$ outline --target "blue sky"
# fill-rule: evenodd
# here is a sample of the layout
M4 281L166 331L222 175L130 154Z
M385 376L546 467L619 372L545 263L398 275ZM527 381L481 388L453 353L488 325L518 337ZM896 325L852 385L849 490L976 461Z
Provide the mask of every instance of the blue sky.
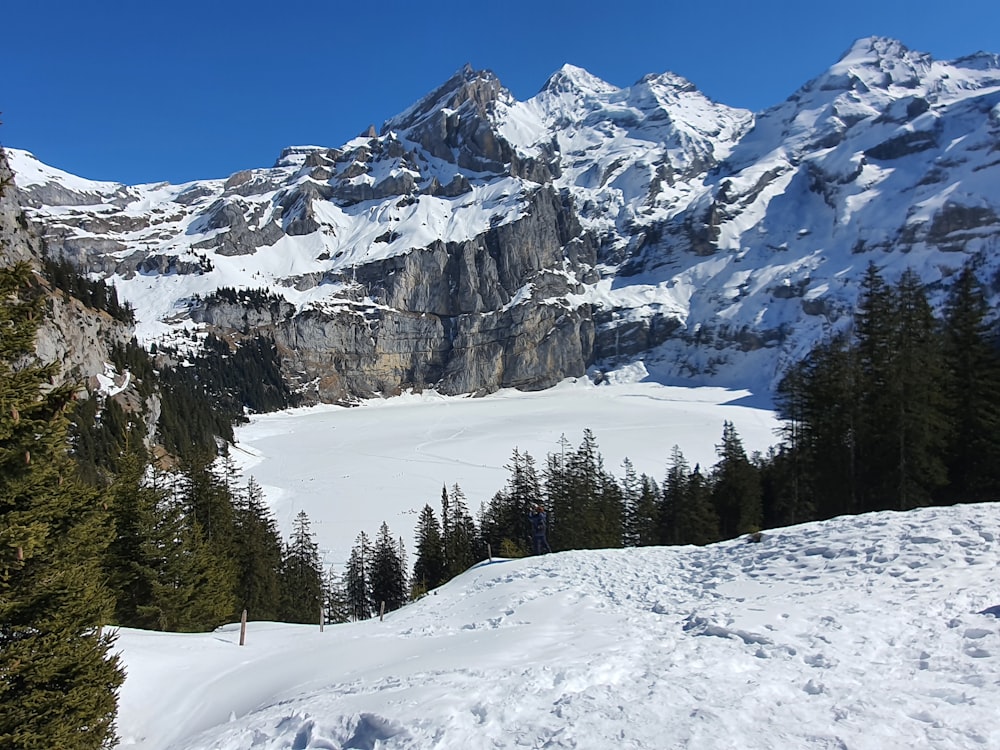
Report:
M759 111L778 102L833 64L857 37L888 35L943 60L982 50L1000 53L1000 3L995 0L840 0L836 2L635 2L631 0L511 0L487 2L291 0L270 2L217 0L154 2L36 0L6 3L0 14L4 72L0 80L0 145L29 149L43 161L81 176L130 183L224 177L241 169L271 165L284 146L298 144L340 145L372 124L377 126L441 84L465 63L494 71L519 100L531 97L563 63L573 63L617 86L628 86L647 73L670 71L685 76L714 100Z

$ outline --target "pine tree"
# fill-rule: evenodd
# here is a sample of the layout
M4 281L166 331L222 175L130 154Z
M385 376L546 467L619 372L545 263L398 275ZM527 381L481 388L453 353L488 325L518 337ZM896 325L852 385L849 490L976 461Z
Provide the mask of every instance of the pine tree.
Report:
M567 456L564 445L559 457L549 456L547 476L547 493L550 498L553 520L549 525L553 528L552 537L558 540L558 549L579 549L621 547L623 531L623 506L621 489L615 479L604 470L602 458L592 431L586 429L579 447Z
M709 495L707 483L698 466L691 470L679 447L675 445L672 449L667 474L663 484L660 511L660 541L664 544L678 545L691 544L702 545L719 540L719 519Z
M347 595L350 605L352 617L355 621L369 619L372 615L370 589L370 569L372 553L372 545L366 533L362 531L357 538L350 555L345 576L345 582Z
M406 603L406 585L405 576L398 552L398 547L393 538L386 523L383 521L375 541L371 566L370 583L371 602L373 611L380 611L383 603L386 611L398 609Z
M639 511L638 507L642 490L642 486L631 460L626 457L623 461L624 475L621 482L623 517L623 534L622 545L631 547L639 546Z
M779 413L786 422L784 437L792 456L799 495L797 502L807 517L825 518L860 512L860 486L859 427L864 421L860 413L861 391L857 352L846 337L838 336L815 347L806 358L787 373L779 385L777 402Z
M724 421L722 443L716 447L720 460L714 468L712 479L712 497L719 519L719 529L723 540L760 529L762 521L761 492L759 472L746 456L742 443L732 422Z
M897 321L891 291L873 263L869 263L862 281L854 329L857 357L857 397L860 417L857 423L859 511L891 508L898 486L887 468L897 465L898 405L894 389L893 366Z
M626 457L623 461L624 475L621 482L623 541L624 546L644 546L659 544L659 507L661 499L660 493L655 481L646 475L638 475L630 459Z
M280 611L280 619L286 622L303 623L317 623L324 600L323 591L323 573L318 548L311 530L309 519L305 511L299 511L294 520L291 538L283 559L281 573L282 601Z
M446 566L440 526L430 505L425 505L419 516L415 537L416 547L416 557L411 588L415 597L441 585L446 579Z
M210 630L227 621L240 618L236 600L238 551L236 542L235 515L232 495L225 482L214 474L210 457L200 454L183 462L174 489L178 492L172 513L180 513L183 536L179 539L173 552L177 565L186 571L186 577L173 579L176 591L164 591L187 603L181 608L185 613L183 629ZM182 548L192 549L190 561L176 559ZM189 585L195 587L188 597L185 590Z
M234 508L236 563L236 597L238 609L246 609L250 618L256 620L278 620L282 599L283 546L276 524L265 503L262 490L258 483L251 477L245 490Z
M1000 355L993 344L988 320L990 309L984 288L976 276L974 267L970 264L964 267L951 289L946 305L943 338L943 354L946 371L944 403L949 422L949 444L946 452L948 487L941 495L945 502L977 502L996 499L1000 491Z
M105 566L109 585L116 595L114 619L117 624L129 627L150 627L138 617L139 608L151 602L155 583L159 577L161 556L157 547L156 530L158 526L159 494L144 482L145 464L133 450L121 460L118 475L109 490L114 531L105 559Z
M465 571L476 562L476 542L478 535L474 522L468 511L464 493L456 483L449 494L446 487L442 489L442 541L446 574L449 579Z
M640 491L633 518L633 530L635 542L638 546L652 546L660 543L660 526L659 509L661 501L661 492L655 480L643 473L639 478L640 484Z
M325 590L326 598L325 618L327 624L340 624L350 622L352 613L350 599L347 592L346 575L338 572L332 566L326 578Z
M70 387L50 387L57 367L33 362L34 340L43 305L29 268L24 264L0 270L0 536L0 747L23 749L55 747L80 750L113 745L116 692L123 678L117 658L109 654L115 638L102 630L114 601L102 582L101 561L111 535L105 498L75 479L75 466L68 452L68 408L73 395Z
M945 483L947 477L944 456L947 449L948 421L945 412L945 397L942 384L945 380L945 370L941 352L938 328L919 276L911 269L902 274L895 290L897 328L893 374L897 416L895 451L896 502L895 509L904 510L929 504L935 490Z

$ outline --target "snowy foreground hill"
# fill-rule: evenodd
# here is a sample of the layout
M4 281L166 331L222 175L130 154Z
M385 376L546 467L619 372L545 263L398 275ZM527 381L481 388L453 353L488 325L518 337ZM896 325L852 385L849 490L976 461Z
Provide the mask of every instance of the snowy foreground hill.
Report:
M179 635L122 630L118 641L129 673L122 692L119 726L122 748L228 750L552 748L1000 748L995 712L1000 696L1000 621L981 611L1000 603L1000 503L839 518L766 533L760 544L740 539L705 547L581 551L481 564L414 604L375 620L325 628L252 622L245 647L238 646L238 625L207 634Z

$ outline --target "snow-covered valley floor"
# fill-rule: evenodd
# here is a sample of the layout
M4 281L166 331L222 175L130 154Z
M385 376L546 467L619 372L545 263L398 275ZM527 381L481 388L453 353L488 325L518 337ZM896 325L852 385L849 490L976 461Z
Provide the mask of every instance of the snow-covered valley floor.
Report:
M445 397L432 392L366 402L354 408L328 406L259 415L238 430L234 459L244 473L259 483L286 539L297 511L306 510L326 562L342 567L359 532L374 536L384 520L396 536L403 536L409 554L418 513L426 503L439 513L442 487L461 486L473 516L508 480L506 466L515 448L533 455L541 473L548 453L558 454L561 434L575 451L587 427L595 434L608 471L621 479L623 458L629 457L637 471L664 480L672 446L678 445L692 467L699 462L704 470L716 463L725 419L734 423L748 453L765 450L776 443L779 423L770 410L745 405L754 398L748 392L713 388L667 387L650 382L596 386L581 378L541 392L502 391L485 398Z
M850 517L767 532L760 544L738 539L706 547L581 551L481 564L415 603L379 619L325 628L252 622L245 647L238 646L238 625L207 634L179 635L122 630L118 641L129 673L122 694L119 728L123 748L229 750L551 748L871 748L1000 748L996 709L1000 701L1000 620L979 612L1000 603L1000 503Z

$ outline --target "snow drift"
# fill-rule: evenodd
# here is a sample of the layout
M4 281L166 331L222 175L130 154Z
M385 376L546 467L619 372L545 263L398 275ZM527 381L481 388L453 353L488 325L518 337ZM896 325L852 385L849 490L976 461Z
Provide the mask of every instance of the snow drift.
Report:
M414 604L375 620L325 628L252 622L246 647L238 647L238 625L196 636L122 630L118 642L128 669L119 716L123 748L220 750L466 748L868 748L872 749L1000 747L993 711L1000 697L1000 623L982 611L1000 602L1000 505L985 504L849 517L766 532L758 544L739 539L700 548L653 548L565 552L530 559L484 562Z

